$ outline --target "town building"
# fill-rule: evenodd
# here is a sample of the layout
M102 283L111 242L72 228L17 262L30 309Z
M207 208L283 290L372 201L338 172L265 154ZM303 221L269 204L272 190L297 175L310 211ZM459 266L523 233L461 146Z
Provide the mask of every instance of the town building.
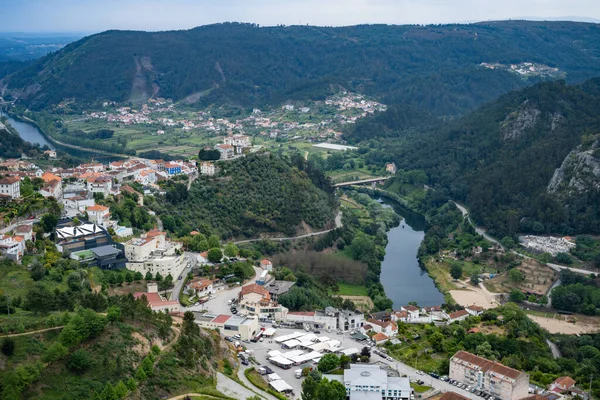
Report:
M67 226L57 227L56 232L56 244L57 250L64 253L68 252L72 253L77 251L93 249L93 248L111 244L113 243L111 236L107 232L106 230L96 224L90 223L84 223L78 226Z
M210 314L194 313L196 323L201 327L207 329L218 329L222 332L227 335L239 334L242 340L250 340L257 334L260 329L258 319L255 315L250 317L245 316L224 314L214 315L216 314Z
M20 178L15 176L7 176L0 179L0 198L17 199L21 197L20 192Z
M86 207L86 213L87 211L89 221L105 228L106 230L110 226L112 226L112 221L110 221L110 212L108 207L100 205L94 205Z
M148 283L147 288L147 292L137 292L133 295L136 300L145 296L147 302L149 307L152 311L157 312L176 313L181 311L181 306L179 301L173 300L169 301L162 298L158 292L158 288L156 283Z
M385 167L387 172L391 174L395 174L397 172L397 168L394 162L390 163L387 163Z
M349 369L345 369L343 375L323 375L330 380L336 380L344 384L346 391L349 400L373 400L377 399L388 400L409 400L412 391L408 377L402 377L388 376L388 373L378 365L356 364L351 364Z
M271 299L269 292L263 286L256 284L251 284L242 287L239 296L239 306L240 312L250 315L256 315L260 319L274 319L279 321L286 320L288 311L289 310Z
M60 178L57 180L52 180L46 183L40 188L39 192L42 196L47 198L49 197L53 197L56 199L60 199L63 193L62 186L62 181Z
M458 311L448 314L448 324L464 320L470 316L469 312L465 310L458 310Z
M112 189L112 178L109 176L102 175L98 176L92 176L87 179L87 190L91 193L102 193L105 197L109 195Z
M364 324L362 328L364 334L368 331L372 331L378 333L383 333L389 336L396 336L398 332L398 328L396 323L392 321L387 321L385 322L377 320L371 318L366 321L370 327L368 330Z
M29 240L32 241L36 238L34 238L33 226L30 224L27 224L23 225L17 225L13 231L14 235L17 235L23 237L25 241Z
M244 149L251 146L250 138L246 135L237 134L235 135L229 135L224 138L224 144L233 146L234 150L234 154L242 154Z
M168 162L164 164L164 169L168 174L169 175L176 175L181 173L182 171L182 165L177 163L172 162Z
M483 307L475 305L470 305L472 306L468 306L464 309L471 315L474 316L478 316L482 314L485 310Z
M127 269L144 274L150 272L153 276L157 273L164 277L171 275L175 280L179 276L186 265L186 261L181 250L181 243L166 241L166 233L155 229L150 231L138 238L134 238L125 243L125 256L128 260Z
M458 351L450 360L450 370L449 377L467 385L474 386L478 389L490 394L495 397L502 400L518 400L527 397L529 388L529 376L523 372L486 359L464 351Z
M13 236L5 234L0 236L0 254L5 257L12 260L17 263L20 263L25 250L25 241L23 237L17 235Z
M274 280L265 286L271 297L272 301L278 302L278 297L288 292L291 288L291 287L295 285L295 282L290 281Z
M361 312L352 310L341 310L331 307L326 307L325 310L321 310L306 312L288 312L287 317L287 322L291 322L301 324L306 324L318 328L347 331L362 328L365 324L364 316Z
M232 145L226 144L216 144L214 148L219 151L220 155L220 159L225 160L232 158L234 155L234 148Z
M376 343L376 345L382 344L388 341L389 340L389 336L382 332L380 332L373 335L371 339Z
M216 168L214 164L214 163L207 161L202 161L200 165L200 174L210 176L214 176L216 172Z
M571 390L575 385L576 383L577 382L570 377L566 376L561 376L554 381L550 384L548 389L553 392L560 393L565 392Z
M264 269L268 271L272 271L273 267L273 265L271 261L267 259L264 259L260 261L260 266Z
M191 296L196 296L200 299L208 296L213 293L213 281L208 279L200 278L195 278L186 285L186 292Z

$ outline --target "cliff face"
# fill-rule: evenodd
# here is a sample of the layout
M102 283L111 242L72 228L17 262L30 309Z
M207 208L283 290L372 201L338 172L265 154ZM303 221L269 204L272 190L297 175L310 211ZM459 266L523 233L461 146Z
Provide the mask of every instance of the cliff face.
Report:
M600 189L600 140L597 139L589 145L580 145L575 149L569 153L559 168L556 169L547 188L548 193L555 194L563 198Z

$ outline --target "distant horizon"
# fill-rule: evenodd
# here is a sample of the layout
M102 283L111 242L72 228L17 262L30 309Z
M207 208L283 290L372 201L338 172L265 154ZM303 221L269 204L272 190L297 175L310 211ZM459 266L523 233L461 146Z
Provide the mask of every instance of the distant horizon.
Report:
M90 0L4 0L2 32L41 33L82 32L96 33L111 30L129 30L154 32L176 30L185 30L200 26L232 21L251 21L261 26L294 25L329 26L336 27L366 24L414 25L446 24L527 19L553 21L557 20L600 23L600 2L592 0L504 0L500 3L496 0L363 0L222 0L218 2L207 0Z
M162 29L155 30L151 29L145 29L111 28L95 31L30 31L0 30L0 35L32 35L79 36L83 37L108 31L125 31L148 32L165 32L182 30L189 30L201 27L229 23L252 24L256 24L261 27L296 26L331 27L333 28L358 26L365 25L409 26L424 26L447 25L469 25L488 22L500 22L515 21L538 22L569 22L595 24L600 24L600 19L588 17L555 17L551 18L535 17L519 17L503 19L494 19L451 22L427 23L386 23L370 22L341 25L297 24L259 24L255 22L247 21L224 21L207 23L189 27Z

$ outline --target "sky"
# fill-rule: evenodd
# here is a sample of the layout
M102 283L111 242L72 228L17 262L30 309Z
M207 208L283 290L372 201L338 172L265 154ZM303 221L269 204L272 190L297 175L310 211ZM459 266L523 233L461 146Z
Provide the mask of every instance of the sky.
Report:
M325 26L338 26L371 23L402 24L458 23L517 18L587 20L600 23L600 0L595 0L0 0L0 12L2 16L1 32L96 32L112 29L122 29L154 31L192 28L196 26L226 21L249 22L265 25L278 25L307 24Z

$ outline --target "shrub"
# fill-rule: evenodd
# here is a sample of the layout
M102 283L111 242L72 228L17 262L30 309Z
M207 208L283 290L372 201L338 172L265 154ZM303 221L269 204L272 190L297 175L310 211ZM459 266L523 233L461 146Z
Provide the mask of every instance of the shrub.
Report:
M67 362L67 367L72 370L76 372L82 372L88 369L92 365L92 361L87 351L83 349L78 349L71 354Z
M13 355L16 347L14 339L13 339L9 337L3 339L1 349L3 354L4 354L9 357Z

